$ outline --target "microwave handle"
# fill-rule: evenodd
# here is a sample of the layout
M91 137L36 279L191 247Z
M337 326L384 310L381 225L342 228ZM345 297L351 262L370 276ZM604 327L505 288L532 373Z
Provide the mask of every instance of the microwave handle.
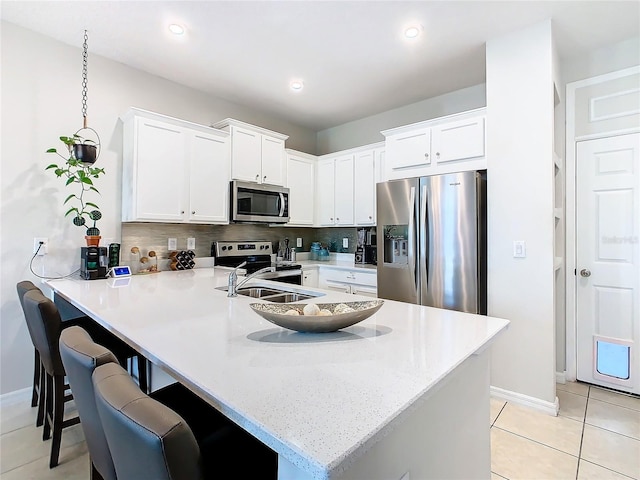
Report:
M285 205L284 193L279 193L280 204L280 208L279 215L281 217L284 215Z

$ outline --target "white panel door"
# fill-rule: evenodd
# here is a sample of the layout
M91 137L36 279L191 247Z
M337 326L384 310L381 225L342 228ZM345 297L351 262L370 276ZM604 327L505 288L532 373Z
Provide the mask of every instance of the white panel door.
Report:
M335 159L326 159L318 162L317 167L316 194L317 221L319 225L335 225Z
M199 223L228 223L229 213L229 197L230 163L227 138L214 136L193 131L190 144L190 196L188 217L190 222Z
M425 166L431 163L430 153L431 151L431 130L428 128L422 128L414 131L392 135L386 138L385 146L386 152L386 160L390 169L400 169L408 167Z
M640 356L637 351L640 338L640 162L640 133L579 142L577 149L577 236L576 240L577 290L577 375L579 380L625 391L640 394Z
M262 163L261 178L260 182L273 185L284 185L284 163L285 157L284 140L262 136Z
M335 165L335 221L336 225L354 225L354 155L347 155L336 158Z
M183 204L185 199L186 179L185 173L186 145L185 131L179 127L156 121L141 118L137 120L138 124L135 158L136 163L135 172L136 219L140 220L181 222L185 214L185 208Z
M259 133L246 129L235 127L231 127L232 141L232 151L231 155L232 161L232 178L238 180L260 183L261 175L261 166L262 146L261 141L262 137Z
M355 166L354 195L355 195L355 223L358 225L375 225L375 193L376 189L375 170L375 163L374 150L356 153Z
M290 191L289 208L290 219L289 223L295 225L313 225L314 217L315 180L314 175L314 161L307 159L293 156L289 156L287 163L287 185Z
M450 161L463 160L484 156L485 150L485 140L484 117L478 117L436 126L432 130L432 146L431 151L435 162L439 164Z

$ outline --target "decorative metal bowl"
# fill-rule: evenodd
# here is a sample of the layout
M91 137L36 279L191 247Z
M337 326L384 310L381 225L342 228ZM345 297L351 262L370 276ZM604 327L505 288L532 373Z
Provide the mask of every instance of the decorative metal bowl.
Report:
M282 327L300 332L311 333L322 333L333 332L348 327L364 320L378 311L383 304L383 300L334 303L320 303L316 304L319 310L328 310L333 315L304 315L303 309L310 304L285 304L263 303L253 303L249 306L258 314L270 322ZM298 311L298 315L286 314L290 310ZM332 313L336 311L350 310L343 313Z

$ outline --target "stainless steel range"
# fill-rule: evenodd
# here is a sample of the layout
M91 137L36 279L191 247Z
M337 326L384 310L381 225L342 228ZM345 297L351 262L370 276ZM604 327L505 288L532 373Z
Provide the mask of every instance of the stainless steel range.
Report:
M247 263L245 267L248 275L266 267L273 267L275 271L261 274L260 278L298 285L302 285L302 270L301 265L290 261L276 262L271 262L272 247L272 243L268 241L255 241L233 242L221 241L212 243L211 252L211 256L215 258L215 266L236 267L246 261Z

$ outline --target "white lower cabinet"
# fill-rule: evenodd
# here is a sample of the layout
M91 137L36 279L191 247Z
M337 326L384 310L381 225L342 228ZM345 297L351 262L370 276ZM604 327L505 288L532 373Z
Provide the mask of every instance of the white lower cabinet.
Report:
M319 276L317 268L312 268L310 269L303 269L302 274L302 285L315 288L318 287L318 276Z
M230 171L230 160L227 133L163 115L132 108L124 117L122 207L122 220L177 223L228 223L228 206Z
M333 268L330 266L320 266L318 269L318 288L336 291L349 294L377 297L377 275L376 271L348 270Z

